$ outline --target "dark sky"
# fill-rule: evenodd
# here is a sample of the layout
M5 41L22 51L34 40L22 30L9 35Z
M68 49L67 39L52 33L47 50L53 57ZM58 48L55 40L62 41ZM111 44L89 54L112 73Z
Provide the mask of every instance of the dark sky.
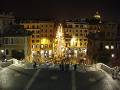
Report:
M38 17L55 18L65 18L82 17L88 17L94 15L94 13L98 10L103 18L104 19L120 19L120 7L119 0L0 0L0 9L3 10L13 11L16 16L23 16L21 17L27 16Z

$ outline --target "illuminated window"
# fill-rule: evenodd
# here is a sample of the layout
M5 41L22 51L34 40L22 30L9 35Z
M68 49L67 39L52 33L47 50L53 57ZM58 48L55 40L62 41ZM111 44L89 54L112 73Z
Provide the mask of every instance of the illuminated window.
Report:
M43 48L45 46L41 44L41 48Z
M45 48L49 47L47 46L49 45L45 44Z
M38 48L41 46L38 44L37 47Z
M32 48L35 48L35 45L32 45Z

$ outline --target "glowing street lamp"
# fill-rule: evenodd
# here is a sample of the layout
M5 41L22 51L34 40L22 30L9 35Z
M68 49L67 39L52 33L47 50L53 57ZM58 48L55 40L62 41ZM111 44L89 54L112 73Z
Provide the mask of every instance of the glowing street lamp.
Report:
M1 53L4 53L4 50L1 50Z
M111 49L114 49L114 47L115 46L111 45Z
M107 45L104 47L107 49L109 49L109 46Z
M115 56L115 54L111 54L111 57L114 58Z
M110 49L114 49L114 46L112 44L111 46L107 45L104 47L109 50Z

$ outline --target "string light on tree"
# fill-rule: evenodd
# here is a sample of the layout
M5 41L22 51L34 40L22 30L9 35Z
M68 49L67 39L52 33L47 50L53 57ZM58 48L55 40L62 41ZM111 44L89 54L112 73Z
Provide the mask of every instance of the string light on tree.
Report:
M65 54L63 53L65 49L65 43L63 31L62 25L60 24L57 29L56 36L56 40L55 38L56 43L55 47L56 45L55 50L57 57L61 57Z

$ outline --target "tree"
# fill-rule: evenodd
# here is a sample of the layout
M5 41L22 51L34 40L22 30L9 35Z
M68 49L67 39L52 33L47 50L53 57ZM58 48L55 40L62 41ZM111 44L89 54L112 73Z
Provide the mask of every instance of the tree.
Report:
M55 41L55 48L54 49L56 53L57 57L61 57L64 56L65 44L64 35L62 25L60 24L57 29Z

